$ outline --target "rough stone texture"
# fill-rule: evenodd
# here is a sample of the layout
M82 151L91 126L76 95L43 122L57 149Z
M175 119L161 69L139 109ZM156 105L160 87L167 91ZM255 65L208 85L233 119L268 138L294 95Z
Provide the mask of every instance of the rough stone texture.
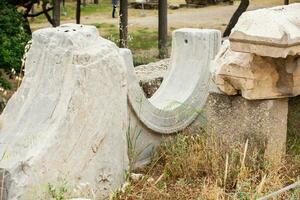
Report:
M281 6L271 8L267 8L246 12L240 17L238 22L230 35L231 49L235 51L251 53L262 56L275 57L281 57L285 58L289 55L300 55L300 26L299 22L300 18L300 3Z
M1 157L0 168L7 170L11 176L11 185L9 189L9 199L36 199L49 183L55 182L59 179L65 179L71 188L81 184L88 184L89 188L99 198L105 197L113 190L121 186L124 180L124 172L128 167L126 135L128 121L126 75L124 62L115 44L98 36L96 27L76 25L64 25L57 28L49 28L40 30L33 33L33 43L26 61L26 71L25 76L19 89L9 101L1 117L0 144L0 153Z
M288 97L296 96L300 94L300 57L294 57L290 56L286 59L282 58L274 58L258 56L254 54L235 52L230 49L229 42L225 41L215 60L211 65L214 81L221 91L229 95L233 95L241 93L244 98L249 99L268 99Z
M161 84L163 80L163 78L167 71L167 69L170 63L170 59L166 59L154 63L150 63L146 65L142 65L135 67L135 72L140 85L143 89L147 98L149 98L154 94Z
M249 139L249 144L257 147L261 146L263 150L266 145L265 153L265 157L271 161L277 163L280 161L281 157L285 152L286 137L287 129L288 99L272 100L254 100L250 101L238 96L229 96L221 94L211 93L206 104L205 114L208 121L208 127L211 128L214 133L220 135L225 135L228 142L235 143L245 143L246 139Z

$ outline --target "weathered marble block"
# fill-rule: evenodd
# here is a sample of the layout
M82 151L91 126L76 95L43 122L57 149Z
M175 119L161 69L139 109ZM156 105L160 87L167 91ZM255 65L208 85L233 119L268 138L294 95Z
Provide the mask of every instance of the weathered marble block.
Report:
M128 97L130 112L130 134L136 142L137 152L141 152L138 159L139 163L143 163L148 160L152 152L151 148L157 145L163 138L183 130L192 124L199 115L197 110L201 110L205 103L208 94L210 73L208 64L215 56L219 49L221 39L219 31L206 29L193 29L186 28L173 31L172 49L172 53L169 66L163 82L161 83L162 78L159 72L167 69L162 64L157 63L146 66L134 68L132 62L130 52L124 50L124 57L128 66ZM146 98L139 84L138 77L143 77L142 83L149 82L146 92L151 98ZM135 71L138 71L137 76ZM137 134L140 137L136 138Z
M228 95L233 95L240 94L247 99L271 99L298 96L300 93L300 56L298 57L289 56L286 58L280 58L264 57L249 53L244 53L232 51L231 48L232 43L225 41L220 51L211 65L213 80L221 91Z
M234 51L252 53L262 56L275 57L280 57L285 58L289 55L294 56L300 54L300 26L299 22L300 18L300 4L298 3L288 5L255 10L246 12L240 17L229 38L231 43L231 49Z
M114 43L99 37L96 27L77 25L72 24L53 28L42 29L33 33L33 43L27 57L25 76L19 89L9 101L1 116L0 143L0 171L5 170L10 174L9 179L0 179L5 182L1 187L9 188L8 199L50 199L47 195L47 184L55 185L60 179L64 180L71 191L84 185L88 188L89 193L77 194L81 196L103 198L123 184L125 178L124 173L128 168L126 133L128 125L127 94L125 65L118 48Z

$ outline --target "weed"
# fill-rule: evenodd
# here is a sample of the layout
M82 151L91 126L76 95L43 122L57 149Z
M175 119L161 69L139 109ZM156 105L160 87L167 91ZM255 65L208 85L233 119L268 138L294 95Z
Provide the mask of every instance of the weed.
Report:
M252 147L251 140L247 140L244 144L238 143L229 145L224 138L215 134L209 134L204 131L196 135L179 134L173 138L169 138L159 147L150 164L138 172L145 174L145 178L137 182L132 182L125 192L119 192L114 199L206 199L255 199L277 190L295 181L300 175L300 159L294 156L287 156L280 165L276 166L270 165L264 158L263 153L264 152ZM277 198L281 199L297 198L300 195L299 190L295 190L288 193L282 194Z
M139 141L138 141L140 137L142 132L135 127L134 129L129 125L126 133L128 158L129 158L129 167L130 171L133 170L138 160L145 150L152 146L151 144L148 144L141 149L138 148L137 145Z
M51 197L52 198L56 200L63 200L67 198L65 198L65 194L66 194L68 190L67 189L67 182L65 180L61 180L63 181L59 184L57 185L55 185L48 183L48 192Z

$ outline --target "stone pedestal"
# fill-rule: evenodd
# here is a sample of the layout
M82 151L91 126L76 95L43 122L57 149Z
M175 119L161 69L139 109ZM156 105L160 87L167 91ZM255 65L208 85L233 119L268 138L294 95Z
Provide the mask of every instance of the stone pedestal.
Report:
M253 145L257 148L265 149L265 158L275 163L280 161L281 157L285 152L286 136L287 130L288 98L276 100L247 100L239 96L229 96L215 93L211 93L208 98L205 112L208 123L207 123L209 130L218 135L223 135L226 140L231 143L240 142L245 143L248 138L249 142L249 146Z

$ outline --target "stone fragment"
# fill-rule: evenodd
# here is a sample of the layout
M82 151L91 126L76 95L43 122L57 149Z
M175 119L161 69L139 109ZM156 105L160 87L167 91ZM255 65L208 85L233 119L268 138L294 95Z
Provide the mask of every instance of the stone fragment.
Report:
M148 65L142 65L135 67L135 72L140 85L143 89L147 98L150 98L155 92L159 87L163 80L163 78L167 71L167 67L168 67L170 63L170 59L164 59L166 60L161 60L157 62L146 64Z
M202 108L207 97L209 88L210 72L208 64L215 56L219 49L220 43L220 32L216 30L202 29L187 29L179 29L173 32L173 37L171 62L167 75L159 88L150 99L146 98L138 83L134 70L130 52L124 50L124 58L127 64L128 86L128 96L130 107L135 113L137 118L149 129L161 134L169 134L183 129L193 122L199 114L195 111Z
M173 3L169 5L169 9L174 10L181 8L180 7L180 5L176 3Z
M235 95L240 93L245 99L268 99L290 97L300 95L300 57L294 57L290 56L285 59L281 58L276 58L264 57L249 53L243 53L232 51L228 41L225 41L219 53L214 61L211 65L212 72L214 81L221 91L228 95Z
M136 182L142 179L144 176L143 174L133 173L132 174L131 172L130 177L132 180L132 181Z
M59 179L64 179L71 188L83 184L88 184L95 195L101 199L108 196L110 192L120 187L124 182L124 171L128 169L128 163L126 133L128 125L128 120L126 76L124 60L120 55L118 47L114 43L99 37L96 27L69 24L54 28L41 29L33 33L33 43L27 57L25 76L19 89L9 101L1 117L0 142L0 168L7 170L10 174L10 185L8 193L8 199L35 199L45 193L45 186L54 183Z
M296 55L300 55L300 26L299 22L300 18L300 3L290 4L291 5L272 7L274 8L267 8L245 12L239 19L230 36L231 48L234 51L252 53L262 56L275 57L275 58L280 57L285 58L289 55L295 56Z

